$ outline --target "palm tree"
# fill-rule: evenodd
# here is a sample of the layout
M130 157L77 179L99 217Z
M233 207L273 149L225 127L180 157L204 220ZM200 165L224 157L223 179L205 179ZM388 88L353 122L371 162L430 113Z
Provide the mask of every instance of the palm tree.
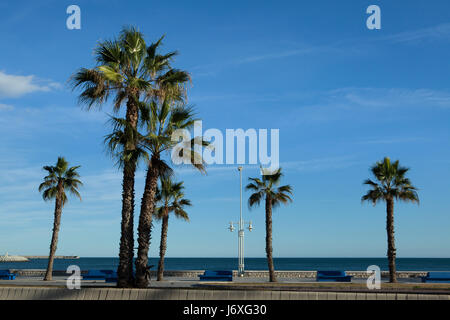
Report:
M126 121L130 124L124 128L126 137L132 137L137 127L139 115L139 102L141 98L163 97L168 93L183 98L184 87L177 84L188 82L189 78L188 73L170 67L170 60L178 53L172 52L162 55L157 52L162 42L163 36L158 41L147 47L142 34L135 27L127 27L122 30L118 39L109 40L100 42L95 50L97 66L91 69L81 68L71 77L73 88L81 88L82 92L79 97L79 102L87 105L88 109L106 103L110 96L114 94L113 105L113 111L117 113L125 102L126 106ZM133 154L137 144L137 140L132 138L124 142L122 197L122 214L118 277L118 287L131 287L133 283L133 273L134 240L133 231L134 209L134 187L136 164Z
M167 245L167 238L169 215L172 212L178 218L184 219L185 221L189 221L189 217L187 213L183 208L187 206L191 206L191 201L184 198L183 188L184 190L183 182L174 182L169 178L161 178L161 187L157 190L156 199L162 206L155 208L155 218L162 221L160 249L160 256L158 266L157 281L163 281L164 261Z
M261 168L262 172L262 179L256 178L249 178L250 183L246 186L246 190L249 190L253 192L249 198L248 202L249 208L259 205L262 200L265 199L265 205L266 217L265 221L266 225L266 250L268 265L270 282L276 282L273 260L272 239L272 209L282 204L286 204L292 201L292 188L290 185L278 186L283 175L281 172L281 168L275 171L271 171Z
M39 192L42 192L43 198L46 201L55 199L54 222L47 269L44 279L45 281L52 280L53 265L55 254L57 248L58 236L61 221L62 209L67 201L66 191L76 196L81 200L81 197L78 191L78 187L82 186L82 182L78 179L79 177L77 170L80 166L76 166L69 168L68 162L63 157L59 157L55 166L44 166L43 169L47 171L48 175L44 178L44 182L39 185Z
M380 201L386 201L386 206L387 216L386 225L388 244L387 256L389 261L390 280L391 284L397 282L396 273L396 251L394 233L394 200L399 200L419 203L419 199L416 190L417 190L405 176L409 169L405 167L401 167L398 160L392 163L388 157L384 157L383 161L379 161L371 167L371 171L378 183L368 179L363 183L372 187L362 198L362 201L370 201L375 205Z
M171 168L161 157L164 152L175 152L182 158L201 172L206 173L205 166L202 157L194 149L194 145L206 146L210 145L200 137L196 137L183 146L183 148L178 149L179 145L178 141L172 140L172 134L179 129L191 129L194 123L193 110L182 103L178 104L168 95L161 99L156 99L142 108L143 120L146 124L146 133L139 138L141 148L147 150L150 158L147 171L143 196L141 203L141 207L138 230L138 252L136 262L136 286L142 288L148 287L148 280L145 275L147 270L149 248L152 223L152 216L155 206L155 198L158 178L170 176L172 172Z

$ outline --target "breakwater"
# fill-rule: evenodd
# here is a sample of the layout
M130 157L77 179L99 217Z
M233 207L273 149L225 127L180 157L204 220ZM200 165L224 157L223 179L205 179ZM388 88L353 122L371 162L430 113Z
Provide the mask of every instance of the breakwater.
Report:
M81 257L77 256L55 256L55 259L78 259ZM30 259L48 259L48 256L24 256L25 258Z

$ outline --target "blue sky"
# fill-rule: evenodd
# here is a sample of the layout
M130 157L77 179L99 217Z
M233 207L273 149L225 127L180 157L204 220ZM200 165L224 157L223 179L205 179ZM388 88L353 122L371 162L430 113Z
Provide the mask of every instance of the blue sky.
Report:
M102 142L110 128L105 124L111 108L108 104L100 111L85 112L77 103L77 94L68 87L67 80L77 68L94 66L93 50L98 40L115 37L123 25L135 25L145 34L148 44L165 34L164 51L179 50L175 66L190 71L193 80L188 99L203 120L203 129L280 128L280 159L285 175L284 182L294 187L294 203L274 211L274 256L286 257L363 257L386 256L385 206L361 205L360 198L366 189L362 184L374 162L388 156L411 168L410 178L420 190L421 205L396 204L396 237L399 257L450 257L449 171L450 67L450 3L446 1L352 1L170 1L17 1L0 3L0 35L3 44L0 55L0 253L24 254L47 254L51 235L53 204L43 202L37 188L44 175L42 166L55 163L58 156L63 155L74 165L81 165L83 202L72 199L64 209L57 253L85 256L118 256L121 200L121 174L105 152ZM207 177L188 169L177 170L177 179L185 180L186 195L194 204L190 211L191 223L170 220L167 256L235 257L237 253L237 235L227 232L228 221L239 219L239 176L235 165L210 166ZM253 221L254 231L246 234L246 256L264 257L264 208L249 210L244 206L244 217ZM66 7L75 3L81 7L82 30L67 30L66 25ZM382 30L366 29L366 9L371 3L381 6ZM137 174L136 201L139 205L142 194L144 170L143 164ZM153 257L158 254L160 226L156 222L150 252ZM244 167L244 178L258 176L260 171L253 166Z

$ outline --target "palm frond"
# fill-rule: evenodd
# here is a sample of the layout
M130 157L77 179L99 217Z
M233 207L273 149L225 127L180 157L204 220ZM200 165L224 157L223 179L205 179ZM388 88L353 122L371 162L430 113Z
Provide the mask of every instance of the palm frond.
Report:
M251 208L255 206L259 206L261 201L264 197L264 195L263 191L259 191L252 194L249 198L248 203L248 207Z
M71 83L73 89L80 88L82 92L79 97L79 103L82 104L87 105L88 109L94 106L100 106L107 101L110 92L110 88L109 81L105 77L98 69L92 69L80 68L69 80Z

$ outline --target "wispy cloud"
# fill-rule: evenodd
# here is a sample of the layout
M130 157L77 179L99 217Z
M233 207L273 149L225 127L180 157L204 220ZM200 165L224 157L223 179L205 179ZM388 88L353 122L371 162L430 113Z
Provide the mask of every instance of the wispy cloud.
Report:
M314 45L310 44L295 44L297 48L281 48L277 50L263 52L256 54L249 54L245 56L237 56L229 59L207 64L194 66L190 68L196 77L214 76L219 72L227 68L241 65L262 62L299 56L313 55L322 53L331 54L343 54L347 55L358 54L365 54L367 51L366 46L373 43L366 39L356 38L350 38L348 39L342 39L331 43ZM450 40L450 23L443 23L438 25L410 31L406 31L393 34L380 38L381 40L396 43L421 43L427 41L435 41Z
M333 99L340 98L345 102L355 105L367 107L405 107L410 106L435 107L450 108L450 92L446 91L442 91L423 88L418 89L398 88L343 88L330 91L329 94L329 98Z
M445 23L434 26L411 31L407 31L387 36L385 39L389 40L393 42L402 43L420 43L424 41L443 40L450 40L450 23Z
M304 48L292 50L287 50L271 53L262 54L258 55L253 55L234 60L231 63L236 65L241 64L250 63L268 60L285 58L295 56L307 54L316 53L319 51L326 49L322 47L309 46Z
M273 60L298 56L316 54L323 52L338 52L343 50L337 46L330 46L326 45L320 46L310 45L306 44L294 49L281 49L270 52L265 52L254 54L250 54L243 56L236 56L224 61L194 66L190 68L194 75L199 77L216 75L220 71L230 67Z
M213 197L209 198L207 197L203 197L205 198L198 199L197 198L196 203L207 203L211 202L220 203L227 202L231 203L235 203L239 201L239 197Z
M336 156L334 157L321 158L313 159L281 162L280 165L283 169L299 171L305 172L320 171L332 169L344 168L358 164L355 156ZM238 165L212 165L207 168L208 175L212 174L212 175L221 177L224 174L228 175L232 172L237 172ZM196 175L196 171L188 168L184 168L180 169L176 169L176 173L185 175L191 173ZM244 165L244 170L246 171L250 169L260 171L260 165Z
M15 108L11 105L3 104L0 103L0 111L11 110L12 110Z
M358 144L362 144L366 145L369 144L395 144L400 143L398 144L406 143L410 143L421 142L426 141L426 139L422 137L388 137L386 138L378 138L362 140L355 142Z
M10 134L12 131L16 137L22 136L33 137L38 133L51 132L69 134L82 133L86 131L86 127L80 126L81 122L87 125L95 123L102 124L101 128L108 122L108 116L103 112L88 112L76 106L66 107L58 105L41 107L15 106L16 107L5 105L4 109L0 103L0 132L5 134L0 136L0 141L12 142ZM71 128L69 131L67 128Z
M38 187L45 175L45 173L40 166L15 167L11 168L0 166L0 179L4 182L0 189L0 199L3 203L0 213L1 219L13 219L17 225L28 226L35 222L50 220L53 207L51 202L45 203L42 199L38 191ZM95 174L82 175L81 179L85 185L79 189L83 199L81 203L77 199L70 197L70 204L64 208L65 214L74 217L84 219L83 216L87 215L96 219L109 219L112 217L111 212L118 211L120 207L121 192L121 176L119 172L115 170L107 169ZM137 181L141 182L141 178Z
M42 80L37 78L33 75L29 75L25 76L21 75L13 75L0 71L0 98L15 98L20 97L27 94L35 92L47 92L62 87L58 83L46 80Z
M313 172L330 170L337 169L342 169L346 168L351 167L360 163L355 156L334 156L336 157L319 158L315 159L292 161L283 162L279 165L284 169L304 172Z
M314 96L291 103L295 103L296 107L291 110L292 114L288 117L289 121L281 119L287 125L296 125L300 122L326 122L334 120L340 120L364 115L367 116L367 112L379 112L383 110L390 110L389 115L395 110L407 109L410 111L414 109L418 110L426 108L445 109L450 109L450 92L445 90L419 89L395 88L362 88L350 87L348 88L341 88L327 91L317 92ZM292 122L292 119L298 119L297 122Z

